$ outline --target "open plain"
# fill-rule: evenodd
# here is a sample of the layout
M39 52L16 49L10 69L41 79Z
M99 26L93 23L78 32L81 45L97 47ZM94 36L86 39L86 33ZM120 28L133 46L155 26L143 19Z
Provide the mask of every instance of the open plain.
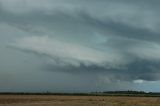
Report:
M158 97L136 97L118 96L65 96L59 95L61 96L55 95L0 95L0 106L160 106L160 98Z

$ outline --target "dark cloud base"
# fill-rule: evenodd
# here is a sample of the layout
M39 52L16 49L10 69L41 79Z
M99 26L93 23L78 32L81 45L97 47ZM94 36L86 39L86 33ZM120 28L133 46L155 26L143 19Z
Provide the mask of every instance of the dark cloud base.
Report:
M54 89L54 85L62 90L66 88L70 90L66 83L76 89L85 91L110 89L117 88L114 90L129 89L134 88L134 82L139 81L143 83L143 81L147 82L158 81L160 80L160 34L160 16L159 12L160 8L159 6L160 2L157 0L133 0L123 0L119 1L115 0L104 0L100 1L96 0L68 0L67 2L64 0L23 0L25 1L17 0L10 1L8 0L0 0L0 51L4 51L0 55L0 63L4 66L0 68L0 75L5 74L3 70L7 70L5 76L9 73L14 76L13 79L15 79L12 86L19 85L24 82L34 90L37 88L32 84L36 82L40 85L37 86L47 89L49 85ZM31 75L29 82L26 77L26 79L19 83L20 75L25 73L29 76ZM10 86L0 82L4 89ZM3 77L1 79L12 83ZM63 76L62 78L56 77L56 75ZM16 64L12 61L18 62L19 66ZM89 87L86 90L83 86ZM27 86L23 85L22 89ZM41 78L44 74L45 78ZM42 81L42 85L38 83ZM120 81L122 85L118 84ZM35 76L38 74L37 79ZM49 75L50 79L47 79ZM29 61L27 64L26 60ZM12 67L12 69L8 67ZM16 90L15 86L14 90Z

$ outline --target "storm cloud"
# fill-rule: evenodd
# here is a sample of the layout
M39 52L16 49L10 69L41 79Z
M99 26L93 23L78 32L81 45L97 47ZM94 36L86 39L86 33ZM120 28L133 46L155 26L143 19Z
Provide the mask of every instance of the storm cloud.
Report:
M160 2L157 0L149 1L151 0L134 0L134 2L131 0L84 0L19 0L0 0L0 50L3 51L0 56L2 59L0 62L2 66L0 73L13 76L14 82L13 87L16 91L16 85L24 84L21 90L26 90L24 86L31 86L30 91L38 90L41 91L45 90L58 91L59 88L62 91L72 91L72 87L78 91L111 90L119 90L136 89L134 85L143 83L158 82L160 79L160 22L159 6ZM26 75L30 76L30 80L26 79L20 82L17 80L22 78L18 75ZM11 85L5 85L1 81L0 84L7 87ZM38 89L34 83L38 83ZM6 80L3 76L1 79L5 81ZM36 81L31 82L36 78ZM40 85L38 82L43 82ZM56 76L65 76L63 77L58 77ZM50 79L46 79L47 76ZM8 83L11 83L9 79Z

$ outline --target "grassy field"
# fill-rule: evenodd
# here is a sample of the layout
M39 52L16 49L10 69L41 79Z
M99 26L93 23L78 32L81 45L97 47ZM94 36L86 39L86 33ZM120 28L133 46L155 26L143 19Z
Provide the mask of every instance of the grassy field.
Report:
M160 106L160 97L136 97L118 96L67 96L45 95L0 95L0 106Z

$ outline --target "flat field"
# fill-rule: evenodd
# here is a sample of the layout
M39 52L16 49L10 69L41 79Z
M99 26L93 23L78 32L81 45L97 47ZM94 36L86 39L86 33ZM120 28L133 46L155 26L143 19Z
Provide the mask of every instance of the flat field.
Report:
M158 97L136 97L112 96L65 96L47 95L0 95L0 106L160 106L160 98Z

